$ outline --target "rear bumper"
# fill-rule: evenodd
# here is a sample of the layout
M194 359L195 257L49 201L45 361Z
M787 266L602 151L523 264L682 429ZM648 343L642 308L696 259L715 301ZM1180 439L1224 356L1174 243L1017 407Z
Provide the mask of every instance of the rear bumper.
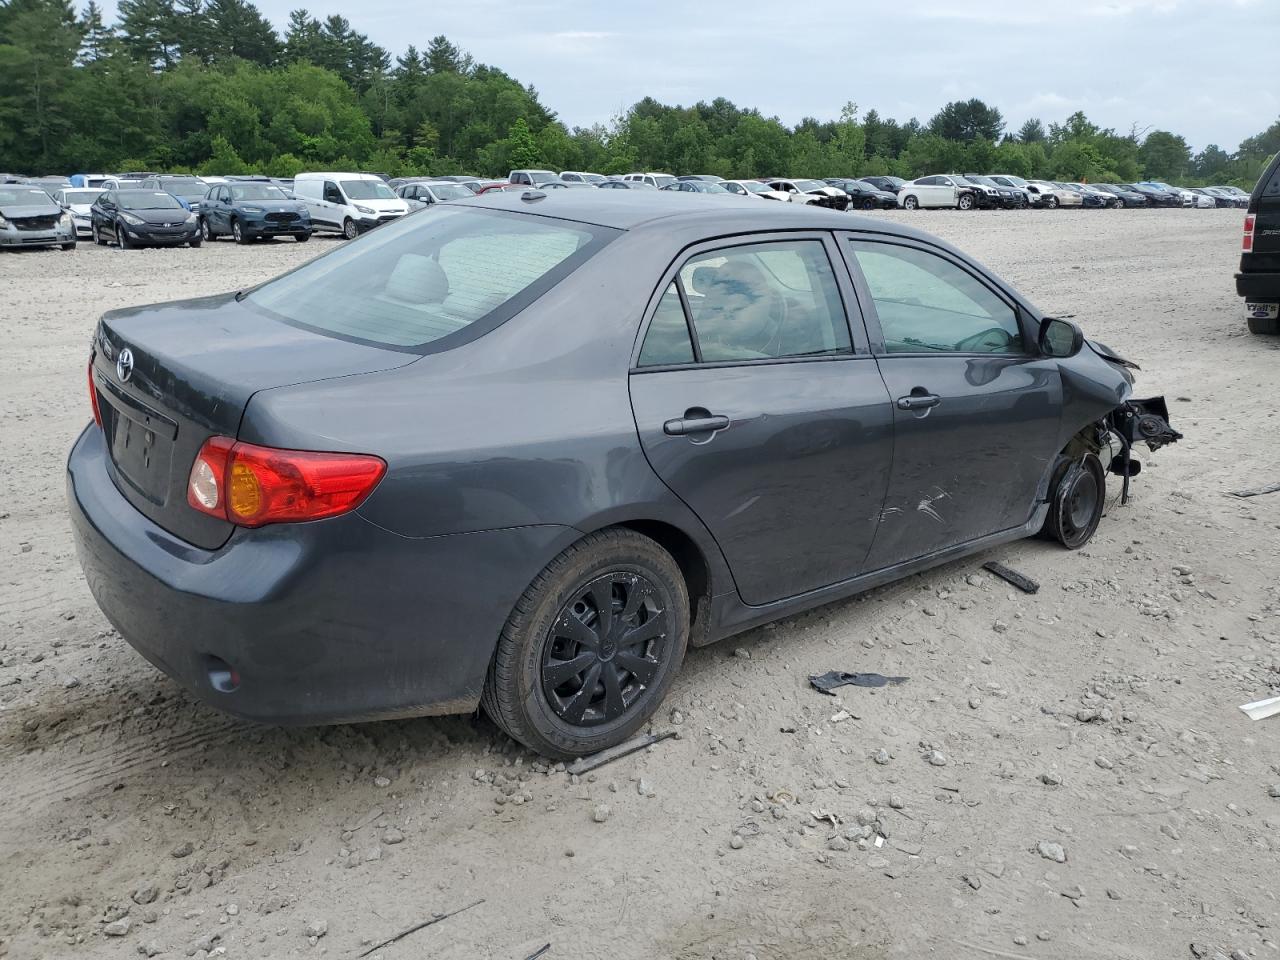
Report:
M1280 273L1236 273L1235 278L1237 294L1247 300L1273 302L1280 302Z
M579 536L570 528L548 525L416 539L396 535L354 514L317 522L238 530L224 547L210 551L196 548L152 523L125 500L107 474L103 433L91 423L76 441L67 464L67 498L78 556L90 589L103 612L129 644L154 665L214 707L237 716L270 723L320 723L471 711L477 704L499 632L519 596L548 560ZM224 664L237 671L240 685L230 693L215 687Z

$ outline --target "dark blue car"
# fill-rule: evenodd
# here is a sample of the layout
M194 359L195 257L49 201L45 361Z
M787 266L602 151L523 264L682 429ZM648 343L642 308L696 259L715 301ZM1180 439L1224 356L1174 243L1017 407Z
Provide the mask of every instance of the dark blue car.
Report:
M212 187L197 206L202 237L210 241L229 235L238 243L246 243L259 238L292 237L299 242L309 241L312 231L311 217L305 204L292 198L277 186L264 182L234 182Z
M224 711L269 722L317 722L470 711L479 705L514 738L552 757L586 755L629 738L655 713L687 650L1041 530L1071 549L1090 541L1104 510L1108 471L1128 480L1138 472L1129 450L1173 441L1162 400L1135 400L1128 364L1065 320L1049 317L961 251L909 226L796 204L758 204L652 190L527 190L433 205L248 291L108 312L97 324L87 374L95 417L74 444L67 474L71 519L89 589L120 634L154 664Z

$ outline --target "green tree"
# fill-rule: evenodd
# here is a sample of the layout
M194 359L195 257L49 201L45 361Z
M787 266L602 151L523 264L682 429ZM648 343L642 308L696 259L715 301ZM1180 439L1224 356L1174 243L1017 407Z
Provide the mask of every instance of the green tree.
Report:
M64 95L74 76L74 67L84 36L82 25L68 0L9 0L0 7L0 154L22 168L36 167L44 172L50 171L60 139L69 129Z
M107 56L115 47L117 40L114 29L105 25L101 8L96 0L89 0L80 22L80 28L83 38L80 48L77 63L82 66L91 64Z
M133 58L156 68L167 68L175 63L179 54L182 23L172 0L120 0L118 7L120 20L117 28L123 45Z
M1004 121L1000 111L978 99L974 98L966 101L949 102L929 121L929 131L943 139L969 142L979 137L992 141L999 139L1004 127Z
M506 139L508 144L510 161L514 169L538 167L542 162L537 143L534 138L525 120L521 117L517 119Z
M1047 137L1044 125L1038 118L1029 118L1020 126L1017 136L1017 140L1025 144L1043 142Z
M1191 151L1184 138L1166 131L1152 131L1146 138L1139 149L1139 158L1148 179L1170 182L1175 182L1183 178L1191 164Z

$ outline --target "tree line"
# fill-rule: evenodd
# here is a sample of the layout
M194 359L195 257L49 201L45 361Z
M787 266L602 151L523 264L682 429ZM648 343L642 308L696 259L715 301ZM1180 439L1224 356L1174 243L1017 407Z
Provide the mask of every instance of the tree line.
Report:
M120 0L118 21L108 24L95 0L80 12L70 0L0 0L0 170L24 174L148 170L215 174L258 173L287 177L314 168L372 170L396 175L503 174L515 167L541 167L617 173L640 169L708 173L729 177L894 175L909 178L936 172L997 171L1028 177L1104 182L1154 179L1186 184L1234 183L1251 188L1267 159L1280 148L1280 119L1230 152L1213 144L1194 154L1184 137L1166 130L1104 130L1078 111L1059 123L1032 119L1009 131L999 110L977 99L947 103L926 122L887 118L849 102L836 119L805 118L793 127L721 97L687 107L667 105L646 97L609 123L569 129L540 100L538 92L494 66L480 64L442 35L394 57L341 16L313 17L306 9L293 10L282 34L247 0Z

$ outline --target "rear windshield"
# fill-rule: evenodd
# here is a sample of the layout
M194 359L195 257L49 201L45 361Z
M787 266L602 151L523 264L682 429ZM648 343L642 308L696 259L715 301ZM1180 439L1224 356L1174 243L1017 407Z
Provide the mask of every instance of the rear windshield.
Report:
M346 180L341 182L342 187L349 200L397 199L393 191L382 180Z
M290 199L280 188L269 184L253 183L249 184L238 184L230 186L231 197L236 200L269 200L278 201Z
M246 301L286 321L333 336L398 349L441 349L468 337L462 331L477 335L508 319L570 273L617 233L611 229L536 217L456 207L440 208L430 216L411 216L389 224L248 293ZM451 341L430 346L454 334L460 334Z

